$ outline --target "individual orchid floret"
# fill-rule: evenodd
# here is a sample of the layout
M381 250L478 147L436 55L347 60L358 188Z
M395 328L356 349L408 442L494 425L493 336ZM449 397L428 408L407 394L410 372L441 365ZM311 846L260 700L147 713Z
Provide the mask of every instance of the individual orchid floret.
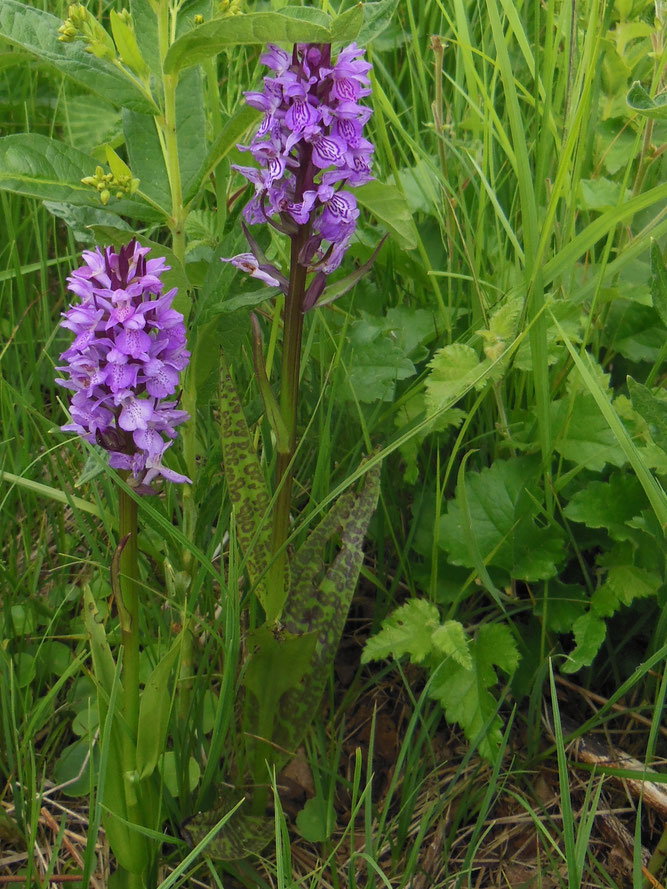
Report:
M171 481L190 482L188 478L162 465L162 457L177 436L176 427L189 419L188 414L178 408L179 374L189 363L183 315L171 307L177 289L163 293L162 273L169 269L164 258L146 259L149 250L133 240L117 253L110 247L83 252L85 263L68 278L68 289L80 299L64 313L61 326L75 333L74 343L59 356L64 363L57 369L64 375L55 382L74 392L70 405L71 421L62 430L76 432L90 443L99 445L110 453L110 466L131 472L134 486L142 493L153 492L149 485L159 475Z
M281 286L280 280L261 268L257 260L252 253L243 253L230 258L224 258L220 261L226 262L230 262L236 267L247 273L252 277L260 280L268 285L277 287Z

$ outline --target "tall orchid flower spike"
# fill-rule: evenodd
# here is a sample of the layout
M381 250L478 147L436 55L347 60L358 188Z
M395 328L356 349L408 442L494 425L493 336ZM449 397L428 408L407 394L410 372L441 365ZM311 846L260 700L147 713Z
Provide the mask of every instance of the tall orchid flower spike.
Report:
M261 60L276 75L264 77L264 91L245 93L247 103L263 111L264 117L249 146L238 147L250 153L260 168L233 165L254 187L255 194L243 211L249 224L267 223L299 242L299 262L309 272L329 274L338 268L349 245L359 216L356 199L350 189L372 180L371 163L374 146L363 135L363 128L373 112L358 101L370 94L369 65L363 58L364 50L353 43L341 51L332 65L330 44L296 44L291 55L272 44ZM242 265L247 253L230 260L256 277L260 277L254 264ZM318 300L311 294L303 300L302 309L307 312ZM259 257L253 252L261 270L276 278L269 268L263 268ZM322 278L317 277L316 289L322 293Z
M74 343L59 356L63 364L57 369L64 375L55 382L73 392L70 407L72 422L60 427L65 431L72 431L109 451L111 467L131 471L134 485L140 493L153 493L150 484L158 475L174 482L189 483L190 479L162 465L163 456L177 435L176 428L190 417L178 407L179 374L189 363L183 315L171 307L177 289L163 293L162 273L169 269L164 258L146 259L149 250L133 240L117 253L110 247L83 252L85 263L68 278L68 288L78 299L63 315L61 326L75 333Z

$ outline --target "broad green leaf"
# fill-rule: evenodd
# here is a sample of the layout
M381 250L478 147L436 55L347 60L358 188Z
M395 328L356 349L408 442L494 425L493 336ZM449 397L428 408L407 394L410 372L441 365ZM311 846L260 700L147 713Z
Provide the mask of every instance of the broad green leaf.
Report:
M140 181L139 189L159 206L166 217L171 213L171 195L167 173L154 118L125 109L122 116L124 133L132 175Z
M182 74L176 90L176 114L182 194L186 195L199 185L200 171L207 156L206 123L201 68L195 67Z
M649 94L639 81L634 81L627 96L627 102L631 109L643 115L652 119L663 120L667 120L667 92L662 93L653 98Z
M221 436L226 485L235 513L236 536L243 555L252 586L263 608L266 604L266 589L264 579L270 560L271 527L268 520L270 498L266 482L248 428L243 409L224 357L220 360L220 387L219 392Z
M652 438L658 446L667 452L667 399L661 398L654 394L645 386L628 377L628 387L634 408L643 418L647 424ZM663 392L665 390L657 390Z
M594 471L601 471L607 463L620 467L626 462L626 458L607 422L600 412L593 395L585 394L571 398L563 398L553 403L551 411L555 450L565 458Z
M603 584L594 592L591 602L591 610L599 617L609 617L623 605L630 605L635 599L655 596L661 585L661 577L633 564L612 565L609 570Z
M93 173L97 164L95 159L62 142L32 133L9 135L0 139L0 188L43 200L103 208L96 191L82 183L80 179ZM118 214L133 216L139 219L153 220L157 218L156 211L137 199L117 199L113 198L108 205L109 211Z
M377 0L377 2L365 2L363 5L363 24L360 32L357 38L357 43L361 46L365 46L378 36L388 27L395 12L399 4L399 0Z
M215 170L218 165L245 135L258 124L261 114L259 110L243 104L225 123L209 150L199 172L194 178L190 189L186 194L186 202L191 200L203 183Z
M499 748L502 738L502 722L496 714L498 704L489 690L498 682L494 667L498 666L510 676L519 663L518 651L510 630L504 624L486 624L481 627L476 638L470 645L472 668L467 669L452 659L447 660L436 674L429 688L429 696L437 700L443 707L448 721L457 722L463 729L469 741L474 742L484 733L479 742L479 753L486 758L492 759Z
M621 200L621 184L604 177L599 177L595 179L581 179L579 184L581 205L583 209L603 211L617 206ZM632 197L632 192L626 188L622 199L627 200Z
M151 0L130 0L130 10L134 26L134 31L141 54L153 74L160 76L161 72L157 23L157 17L151 6Z
M561 667L561 671L568 674L576 672L583 667L591 665L606 636L606 623L590 610L575 621L573 628L576 646Z
M556 580L548 584L541 585L535 591L535 603L533 611L551 630L560 633L570 633L575 622L586 610L589 602L589 595L583 587L573 584L564 584Z
M653 305L661 319L663 326L667 327L667 265L661 254L660 247L656 241L652 241L650 252L650 265L651 271L650 284L651 294Z
M428 656L438 644L435 640L435 635L440 627L439 612L436 605L424 599L415 598L410 600L395 610L383 621L381 630L366 642L361 658L362 664L391 657L398 659L408 654L412 663L423 663Z
M346 11L335 17L331 25L331 42L334 43L338 42L348 44L353 41L357 40L363 23L364 13L363 3L359 2Z
M271 42L289 44L304 42L329 42L331 37L329 28L312 22L275 12L258 12L217 19L204 23L180 37L171 45L164 62L165 74L173 74L204 61L230 46L254 44L264 45Z
M472 669L473 663L466 634L462 624L455 620L447 620L432 633L433 647L440 653L449 657L466 669Z
M63 22L57 17L16 0L2 0L0 7L0 37L36 55L89 90L98 94L117 106L149 114L157 111L157 107L130 78L123 74L109 62L97 58L85 50L80 42L66 44L58 40L58 29Z
M104 207L78 206L66 203L47 201L43 201L43 205L48 212L63 220L71 230L76 240L89 245L96 242L93 228L98 227L103 228L107 226L117 231L126 231L125 242L129 241L132 236L133 230L121 217L117 216ZM103 464L97 459L98 473L103 471ZM81 483L80 478L77 482L77 486Z
M149 777L153 772L165 747L171 704L169 681L172 669L177 659L181 644L180 638L156 666L151 673L141 694L137 733L136 768L140 779ZM191 632L186 627L182 632Z
M272 817L249 815L246 810L247 803L235 811L215 838L206 846L206 854L214 859L224 861L240 860L251 854L259 854L273 838L274 822ZM182 825L180 831L189 841L190 846L198 844L219 821L221 817L237 803L240 792L236 794L228 790L221 795L221 799L215 809L195 815Z
M667 332L660 322L657 311L651 306L647 306L619 298L611 305L604 329L604 343L612 349L619 352L625 357L636 362L645 361L654 362L660 359L663 346L667 337Z
M303 808L298 812L296 820L297 831L310 843L322 843L330 837L333 826L330 822L328 799L321 795L317 795L307 801Z
M521 457L497 461L480 472L468 472L465 477L467 514L471 525L471 531L485 565L504 569L511 578L532 581L549 578L557 575L557 567L565 553L562 530L554 523L542 527L534 521L540 514L539 503L541 499L538 484L538 463L531 458ZM457 486L456 498L448 503L447 513L440 519L439 545L448 552L452 564L475 568L475 560L468 546L461 500L461 492Z
M94 153L106 143L116 145L118 137L122 139L120 111L111 104L96 96L88 94L81 94L70 96L65 92L62 102L58 103L57 118L59 125L63 127L63 131L66 141L81 151L97 157L102 161L103 155Z
M615 540L629 539L632 533L626 523L647 507L648 503L643 489L635 476L627 473L613 473L607 482L595 481L589 482L586 487L576 492L564 509L565 516L572 521L584 524L590 528L605 527Z
M348 383L357 399L365 403L372 403L380 400L389 401L393 400L396 382L414 375L417 371L412 361L405 356L400 346L387 336L379 335L372 341L359 341L357 335L360 330L354 323L349 334L353 349L348 366Z
M310 25L314 25L330 31L332 23L331 16L323 11L312 6L287 5L281 8L279 14L299 22Z
M78 740L64 748L59 754L53 766L53 780L59 784L64 784L63 793L70 797L85 797L90 794L90 780L91 758L96 772L99 766L99 749L97 745L91 749L92 739L85 738ZM3 838L0 832L0 842Z
M401 248L409 250L416 248L418 243L418 235L412 215L401 192L394 186L375 181L355 189L355 196L359 205L366 209L384 225Z
M349 489L338 499L330 511L311 533L292 559L290 592L280 618L287 631L296 635L317 633L317 641L309 668L299 685L282 695L274 741L288 750L296 749L316 713L320 703L356 586L363 559L363 544L368 525L375 510L379 493L380 463L366 472L364 486L359 493ZM339 535L339 550L330 566L324 566L324 548L334 534Z
M188 758L187 769L187 774L179 775L179 767L180 763L177 760L175 751L169 750L161 758L159 764L159 771L164 783L174 798L178 799L181 793L191 793L196 789L201 773L199 764L192 756ZM184 777L188 786L183 787L179 787L179 778L181 781Z

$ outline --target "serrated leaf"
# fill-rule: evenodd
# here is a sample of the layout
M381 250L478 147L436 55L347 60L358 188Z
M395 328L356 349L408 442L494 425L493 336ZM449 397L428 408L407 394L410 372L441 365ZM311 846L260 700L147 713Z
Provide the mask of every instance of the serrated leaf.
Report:
M667 120L667 93L663 92L653 99L639 81L635 81L632 85L627 96L627 102L631 109L643 115L652 119L663 120Z
M663 450L667 452L667 400L659 398L655 395L645 386L628 377L628 387L634 408L643 418L646 422L653 441Z
M576 492L564 509L565 516L570 520L584 524L591 528L607 528L614 539L621 540L630 538L630 530L626 523L648 506L647 499L639 482L633 474L613 473L607 482L592 481L583 489Z
M565 554L562 530L555 524L539 527L534 520L539 514L538 465L532 458L520 457L504 461L498 460L490 467L478 472L468 472L465 476L467 508L472 533L482 558L488 566L496 566L506 571L511 578L532 581L554 577L557 572L557 565ZM470 552L464 527L461 494L457 486L456 498L448 504L447 513L440 519L439 545L446 550L452 564L475 568L474 554Z
M667 265L662 257L659 245L656 241L652 241L650 251L650 267L651 271L650 282L650 288L653 305L657 312L662 322L663 326L667 327Z
M438 607L426 599L411 599L394 611L384 620L380 631L366 642L361 657L362 664L391 657L399 659L408 653L413 663L422 663L437 645L432 638L440 626Z
M661 577L631 563L622 565L613 565L609 570L604 583L595 591L591 602L592 610L599 616L610 616L622 605L630 605L635 599L655 596L661 585Z
M456 722L462 727L469 741L474 742L483 734L479 743L479 754L492 760L502 741L502 722L496 714L498 704L489 690L497 683L496 665L511 676L519 663L519 654L509 628L501 624L482 625L470 647L473 664L470 670L455 662L449 661L437 672L429 688L429 695L441 704L449 721Z
M0 188L21 194L58 203L65 203L103 208L96 191L82 183L80 179L93 173L97 164L95 159L62 142L32 133L8 135L0 139ZM114 200L108 204L109 212L133 216L139 219L155 221L159 215L140 200L131 199Z
M581 204L584 209L599 211L604 211L617 206L621 200L621 184L602 176L594 179L581 179L579 187ZM626 188L622 198L626 200L632 197L632 192Z
M379 336L374 341L360 345L355 345L348 368L348 383L358 400L365 403L370 403L380 400L391 401L394 395L396 382L414 375L417 371L412 361L406 357L400 347L386 336Z
M429 365L429 374L425 382L427 415L434 415L447 404L452 405L474 382L479 376L481 364L479 356L475 350L465 344L450 344L438 350L434 355Z
M402 249L412 250L416 248L418 243L418 235L414 220L403 195L396 187L377 181L373 181L355 189L355 195L357 202L379 220L387 229L392 237Z
M273 42L289 44L331 42L330 29L306 20L302 20L276 12L256 12L206 22L178 38L170 47L164 61L164 73L173 74L204 61L230 46L257 44L262 45Z
M561 671L568 674L576 672L583 667L591 665L606 636L606 623L591 611L589 611L576 620L573 627L576 647L561 667Z
M132 81L109 62L99 59L86 51L80 42L67 44L58 40L58 30L63 21L48 13L14 0L2 0L0 7L0 37L36 55L89 90L100 95L118 107L123 107L150 114L158 109Z
M433 632L431 639L434 648L443 655L447 655L466 669L472 669L473 663L469 648L468 641L462 624L455 620L447 620Z

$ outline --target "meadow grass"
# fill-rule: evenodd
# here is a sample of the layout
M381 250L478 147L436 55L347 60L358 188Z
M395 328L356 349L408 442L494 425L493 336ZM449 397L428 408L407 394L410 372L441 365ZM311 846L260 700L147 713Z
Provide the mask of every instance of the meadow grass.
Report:
M214 382L202 376L196 440L186 445L197 464L194 529L184 530L180 491L142 502L143 679L182 625L192 628L192 644L179 652L179 683L173 697L160 885L390 887L499 885L606 886L661 884L660 829L642 804L614 789L603 765L587 776L570 759L558 712L568 710L584 733L601 733L650 767L665 754L665 561L664 304L665 206L665 119L636 113L625 100L632 82L639 79L653 97L665 87L667 19L658 20L654 3L401 0L388 28L372 43L374 175L395 187L407 209L414 245L395 235L385 244L369 276L337 304L307 316L292 544L299 544L315 522L371 464L383 462L380 502L368 533L364 569L325 700L301 751L304 771L289 795L274 772L265 778L274 811L275 837L259 855L223 865L215 858L215 839L231 815L221 810L191 851L179 841L178 830L242 777L229 772L239 753L238 701L247 632L260 618L247 586L222 464ZM8 839L0 830L0 866L24 875L27 885L45 885L56 866L102 883L109 854L98 841L103 810L96 775L104 772L111 738L96 734L88 638L81 614L83 586L90 584L117 652L107 570L118 540L114 476L98 453L59 430L65 416L54 368L68 338L56 325L66 306L66 278L83 247L69 226L34 199L0 190L1 418L0 561L0 769ZM507 626L522 661L516 673L499 679L482 730L460 732L437 682L452 664L425 670L419 661L360 667L361 646L401 604L424 598L474 639L482 626ZM28 131L91 143L100 120L81 113L81 92L51 70L0 44L1 135ZM207 265L220 242L234 243L239 187L224 158L191 217L189 267L207 300ZM206 65L208 125L214 137L260 75L259 54L250 48ZM246 316L215 343L233 355L234 373L267 475L276 459L254 379ZM269 373L280 352L280 311L264 302ZM378 228L367 218L351 254L360 263L378 241ZM620 820L632 842L609 856L603 826ZM498 712L502 717L500 740L489 756L482 744ZM297 790L317 803L296 822ZM149 226L142 233L169 246L168 232ZM507 480L516 466L526 483L515 491ZM48 2L42 7L64 19L67 4ZM246 10L286 5L247 2ZM57 820L55 836L42 810Z

